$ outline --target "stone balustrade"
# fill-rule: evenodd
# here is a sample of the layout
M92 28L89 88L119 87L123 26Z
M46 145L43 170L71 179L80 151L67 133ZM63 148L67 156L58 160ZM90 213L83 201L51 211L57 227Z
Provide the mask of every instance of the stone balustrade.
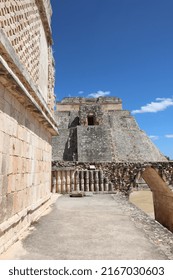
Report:
M92 192L97 193L101 192L102 193L107 192L105 193L111 192L112 193L114 192L113 188L113 184L105 177L102 170L81 170L69 169L65 169L63 170L59 170L53 171L53 176L52 183L53 181L52 191L55 192L65 194L65 193L69 193L74 191L81 192Z
M172 161L168 162L153 162L147 163L125 162L117 163L113 162L103 163L94 163L96 170L90 170L90 163L68 162L52 162L53 170L53 176L55 177L59 173L58 169L62 168L61 175L61 179L64 182L68 181L63 176L69 171L63 171L69 167L73 168L73 189L66 183L61 183L61 186L56 183L57 190L62 193L72 191L89 191L97 193L101 192L104 193L120 191L127 195L134 189L138 187L139 178L142 178L150 188L153 194L153 199L155 219L164 226L173 232L173 162Z

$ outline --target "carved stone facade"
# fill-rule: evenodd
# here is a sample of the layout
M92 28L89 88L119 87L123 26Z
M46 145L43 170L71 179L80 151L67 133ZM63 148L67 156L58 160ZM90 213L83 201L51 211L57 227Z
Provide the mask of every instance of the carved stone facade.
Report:
M17 239L20 232L39 216L49 203L51 187L51 155L52 153L51 140L52 135L57 135L58 132L53 113L54 101L54 61L52 55L52 44L50 23L51 15L51 8L49 0L26 0L22 1L8 0L1 0L0 3L0 253L4 250Z
M122 109L122 100L116 97L101 97L97 98L64 98L61 103L57 103L57 110L55 114L60 133L59 137L53 137L53 160L66 161L91 162L128 162L167 161L166 159L155 146L144 131L140 130L133 116L132 117L128 111Z
M94 125L102 125L103 123L103 113L101 105L94 104L92 105L81 105L79 111L79 124L83 126Z

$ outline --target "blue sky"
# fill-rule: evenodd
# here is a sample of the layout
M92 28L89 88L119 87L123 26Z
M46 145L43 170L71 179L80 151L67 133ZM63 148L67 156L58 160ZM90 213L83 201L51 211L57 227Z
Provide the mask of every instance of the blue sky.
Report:
M123 103L123 108L131 111L135 118L141 129L145 131L162 153L173 159L173 127L172 123L173 113L173 0L51 0L53 10L52 25L53 37L54 43L53 47L56 66L56 84L55 91L57 100L70 96L96 96L100 95L111 96L116 96L122 99Z

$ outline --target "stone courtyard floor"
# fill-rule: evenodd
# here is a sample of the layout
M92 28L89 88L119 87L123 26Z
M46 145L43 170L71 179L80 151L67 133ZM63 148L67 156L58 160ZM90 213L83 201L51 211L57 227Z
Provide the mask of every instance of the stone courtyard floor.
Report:
M0 256L0 259L33 260L73 260L97 260L130 259L134 260L145 259L173 259L173 234L159 224L146 214L130 203L123 196L118 194L112 195L99 195L77 198L71 198L67 195L59 197L51 206L50 210L29 228L26 235L11 247L7 252Z

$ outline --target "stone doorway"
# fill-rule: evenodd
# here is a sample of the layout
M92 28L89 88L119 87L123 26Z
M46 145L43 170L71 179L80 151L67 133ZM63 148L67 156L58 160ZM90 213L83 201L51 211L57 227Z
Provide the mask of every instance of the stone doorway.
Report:
M88 116L87 120L88 118L88 124L89 126L93 126L94 124L94 116Z

